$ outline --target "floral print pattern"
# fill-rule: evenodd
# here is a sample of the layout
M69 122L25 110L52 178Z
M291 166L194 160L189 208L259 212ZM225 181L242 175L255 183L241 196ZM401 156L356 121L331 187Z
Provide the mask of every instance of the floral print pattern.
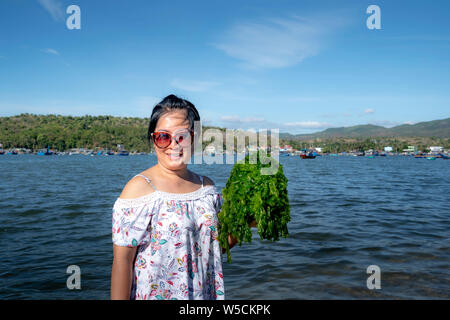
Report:
M222 269L221 250L217 239L219 223L217 214L222 206L222 199L215 186L205 186L196 191L184 194L174 194L163 192L157 190L149 195L134 199L117 199L113 207L112 232L113 243L120 246L134 246L138 247L134 268L133 283L131 295L131 299L224 299L225 294Z

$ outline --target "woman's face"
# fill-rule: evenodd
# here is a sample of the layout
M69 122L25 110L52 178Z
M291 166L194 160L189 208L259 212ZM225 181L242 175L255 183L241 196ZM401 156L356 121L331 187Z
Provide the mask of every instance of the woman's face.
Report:
M186 144L186 139L184 144L180 146L173 138L170 145L165 148L160 148L153 143L155 149L159 164L170 170L177 170L185 168L189 162L192 154L193 144L191 143ZM186 116L186 111L180 110L170 111L162 115L159 119L154 132L164 132L168 133L173 137L177 135L177 133L183 133L190 129L190 123Z

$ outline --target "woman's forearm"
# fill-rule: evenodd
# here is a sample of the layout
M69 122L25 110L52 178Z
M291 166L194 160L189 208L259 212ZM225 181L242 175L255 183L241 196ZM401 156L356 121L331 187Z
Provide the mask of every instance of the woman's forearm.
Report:
M121 260L115 259L113 262L111 278L111 300L128 300L130 297L133 273L132 262L125 260Z

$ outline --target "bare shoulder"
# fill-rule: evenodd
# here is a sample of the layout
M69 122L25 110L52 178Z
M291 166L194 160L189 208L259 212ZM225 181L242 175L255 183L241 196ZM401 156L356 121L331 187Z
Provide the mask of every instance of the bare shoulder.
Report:
M204 186L213 186L215 185L213 181L208 177L207 176L203 176L203 182Z
M131 199L136 198L147 195L155 191L154 190L154 189L148 181L144 178L140 176L136 176L131 179L128 182L123 189L120 198L125 199Z

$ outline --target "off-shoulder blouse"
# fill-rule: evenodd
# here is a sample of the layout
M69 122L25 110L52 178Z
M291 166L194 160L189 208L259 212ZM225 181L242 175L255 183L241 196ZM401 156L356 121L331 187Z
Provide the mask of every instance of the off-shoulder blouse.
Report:
M134 265L132 290L130 298L135 299L224 299L224 285L222 269L221 250L217 237L219 225L218 214L222 205L222 198L214 185L203 186L202 178L202 187L195 191L182 194L164 192L157 190L147 195L132 199L117 198L113 207L112 224L112 237L113 243L119 246L138 246L137 254ZM150 183L149 179L143 176Z

